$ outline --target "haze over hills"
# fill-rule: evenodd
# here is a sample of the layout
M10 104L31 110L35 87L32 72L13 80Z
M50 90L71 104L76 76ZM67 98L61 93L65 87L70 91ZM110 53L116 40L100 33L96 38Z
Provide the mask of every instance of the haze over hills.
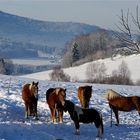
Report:
M64 22L53 22L41 21L23 17L18 16L10 14L0 11L0 48L1 52L0 55L3 57L15 58L16 57L37 57L38 55L38 51L42 51L42 52L51 54L53 53L57 54L61 54L63 51L65 43L69 41L76 36L82 34L84 34L97 31L97 30L101 28L93 25L84 24L80 23Z

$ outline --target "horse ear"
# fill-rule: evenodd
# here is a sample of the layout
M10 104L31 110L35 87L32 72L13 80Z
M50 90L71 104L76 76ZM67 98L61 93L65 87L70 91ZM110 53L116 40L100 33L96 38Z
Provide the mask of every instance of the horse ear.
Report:
M33 81L32 84L33 85L36 83Z
M35 84L38 85L40 83L38 82Z

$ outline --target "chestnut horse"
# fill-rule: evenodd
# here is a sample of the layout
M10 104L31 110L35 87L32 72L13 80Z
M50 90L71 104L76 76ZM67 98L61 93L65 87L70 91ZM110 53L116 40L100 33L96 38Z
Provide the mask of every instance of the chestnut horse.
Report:
M116 118L117 124L116 124L118 127L119 123L119 118L118 111L121 111L128 112L132 110L137 110L140 116L140 97L136 96L131 96L127 97L123 96L111 89L110 88L107 92L107 96L106 96L109 103L109 105L111 109L111 127L112 125L112 109L114 113Z
M80 129L79 131L80 126L79 124L80 122L85 123L93 123L94 121L96 128L98 128L98 132L97 137L102 137L104 129L103 131L103 124L102 117L101 113L100 113L96 110L94 108L86 109L82 108L78 106L75 106L75 104L69 100L65 100L64 109L65 113L67 110L68 112L69 113L71 118L74 122L76 130L76 134L80 134Z
M85 108L89 108L89 102L92 95L92 86L81 86L78 88L78 92L77 95L80 101L81 105L81 107Z
M25 106L25 118L28 118L30 116L35 116L36 118L37 119L38 119L37 110L38 93L38 82L35 83L34 81L30 84L25 84L22 89L22 99L24 100Z
M60 123L62 123L63 119L63 106L61 106L65 104L64 103L66 96L66 89L62 88L58 87L60 88L51 88L46 91L46 100L50 109L51 115L51 116L53 123L56 123L56 117L58 113L58 118Z

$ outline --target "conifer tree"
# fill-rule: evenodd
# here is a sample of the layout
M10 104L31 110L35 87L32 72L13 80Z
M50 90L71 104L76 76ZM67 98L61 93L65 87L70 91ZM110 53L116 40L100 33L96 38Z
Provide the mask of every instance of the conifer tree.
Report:
M72 49L72 61L73 63L79 60L80 58L78 47L78 44L75 42Z

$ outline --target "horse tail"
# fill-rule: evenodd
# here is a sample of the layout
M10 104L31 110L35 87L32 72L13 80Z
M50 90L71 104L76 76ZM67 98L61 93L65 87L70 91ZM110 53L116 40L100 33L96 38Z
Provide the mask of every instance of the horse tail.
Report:
M100 116L101 126L101 134L105 133L104 132L104 130L103 123L102 114L100 112Z
M111 89L109 89L107 90L106 99L109 100L116 98L121 97L123 96L121 95L115 91Z
M98 122L96 123L95 124L98 129L98 132L97 137L100 137L101 138L104 132L103 122L102 115L102 114L98 112L99 118Z

